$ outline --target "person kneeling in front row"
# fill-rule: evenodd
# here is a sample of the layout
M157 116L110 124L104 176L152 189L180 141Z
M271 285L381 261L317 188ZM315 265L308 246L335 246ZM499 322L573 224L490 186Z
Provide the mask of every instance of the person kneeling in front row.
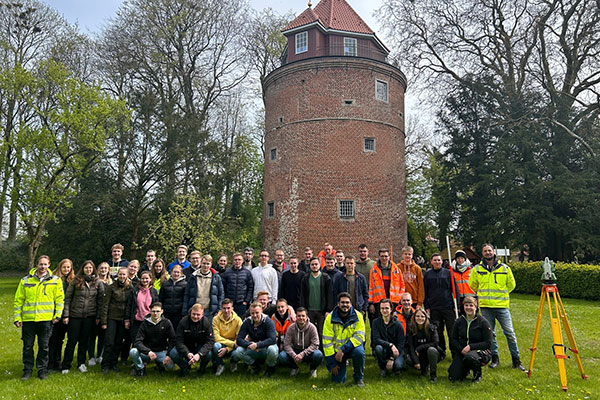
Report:
M455 355L451 364L448 370L450 381L461 381L465 379L471 369L473 372L473 381L477 383L481 381L482 375L482 366L490 362L491 358L491 350L492 332L489 322L482 316L477 313L477 300L473 297L465 297L463 303L465 314L460 316L456 321L454 325L450 342L451 349Z
M182 377L189 375L191 367L199 363L198 375L204 374L206 368L212 357L212 349L214 344L214 340L212 324L204 314L204 307L200 304L195 304L191 307L189 315L182 318L177 327L176 336L175 347L170 351L170 355L173 360L180 368ZM175 266L174 270L178 267L179 266Z
M276 332L274 323L267 315L263 314L262 304L255 302L250 305L250 317L245 319L239 331L236 341L238 346L234 351L232 355L232 362L237 362L240 360L251 366L252 373L256 375L260 373L260 367L257 362L266 361L267 367L264 376L269 377L274 373L278 354L278 348L276 342Z
M346 379L346 361L352 357L353 368L354 370L353 376L355 382L358 387L364 387L364 377L365 355L364 345L365 339L365 324L361 313L356 311L352 306L351 297L348 292L343 292L338 295L338 305L333 310L325 319L323 330L323 346L327 369L332 373L332 382L343 383Z
M312 378L317 378L317 367L323 362L323 354L319 349L319 338L316 326L308 318L307 310L303 307L299 307L296 311L296 322L290 325L285 335L283 346L283 350L279 353L278 360L281 365L286 365L292 367L290 376L296 376L299 371L300 363L305 362L310 364L310 374Z
M172 325L170 321L163 317L163 308L161 302L155 302L150 307L151 312L142 322L137 333L134 343L134 347L129 351L129 357L133 364L132 374L141 377L145 375L145 362L155 361L159 372L164 372L165 368L172 369L174 365L169 355L169 351L175 344L175 333Z

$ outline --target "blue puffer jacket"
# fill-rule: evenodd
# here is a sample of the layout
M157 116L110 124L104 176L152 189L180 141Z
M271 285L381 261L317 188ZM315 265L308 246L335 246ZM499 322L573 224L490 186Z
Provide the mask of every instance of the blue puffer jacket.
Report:
M210 294L210 305L208 310L204 310L204 315L210 318L220 310L221 303L224 298L224 291L221 278L215 270L211 268L212 276ZM198 287L197 278L200 271L199 269L189 277L187 286L185 290L182 312L182 316L186 316L188 314L188 310L196 303Z
M254 289L254 284L251 272L247 269L242 267L241 269L231 268L226 270L221 276L225 294L225 297L231 299L234 303L236 305L244 302L251 303Z

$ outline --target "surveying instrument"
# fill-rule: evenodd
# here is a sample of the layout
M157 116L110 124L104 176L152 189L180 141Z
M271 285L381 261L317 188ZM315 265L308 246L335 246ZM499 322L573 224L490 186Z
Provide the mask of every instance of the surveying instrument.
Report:
M552 348L554 355L558 362L559 373L563 391L567 391L567 379L566 374L565 359L569 358L566 354L566 347L563 343L561 325L561 321L567 335L570 346L569 350L574 354L581 375L584 380L588 378L584 371L580 356L556 283L555 268L554 264L546 257L542 267L543 271L542 278L542 289L533 341L531 358L527 375L531 378L543 314L544 305L547 300L553 339L553 343ZM555 314L553 314L550 293L554 302Z

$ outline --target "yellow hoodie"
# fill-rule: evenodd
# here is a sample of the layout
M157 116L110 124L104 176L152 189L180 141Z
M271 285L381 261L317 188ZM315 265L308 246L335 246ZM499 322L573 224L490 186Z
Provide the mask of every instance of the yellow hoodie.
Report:
M220 310L213 318L212 322L214 338L216 343L220 343L226 346L229 352L233 351L233 350L237 335L242 325L242 319L232 310L232 316L227 322Z

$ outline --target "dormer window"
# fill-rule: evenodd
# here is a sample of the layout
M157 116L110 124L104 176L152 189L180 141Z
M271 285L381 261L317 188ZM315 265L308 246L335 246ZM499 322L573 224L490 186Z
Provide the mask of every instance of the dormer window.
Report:
M306 31L302 32L295 35L295 41L296 49L295 53L298 54L309 51L308 50L308 36Z
M356 56L357 54L357 39L353 38L344 38L344 55L347 56Z

